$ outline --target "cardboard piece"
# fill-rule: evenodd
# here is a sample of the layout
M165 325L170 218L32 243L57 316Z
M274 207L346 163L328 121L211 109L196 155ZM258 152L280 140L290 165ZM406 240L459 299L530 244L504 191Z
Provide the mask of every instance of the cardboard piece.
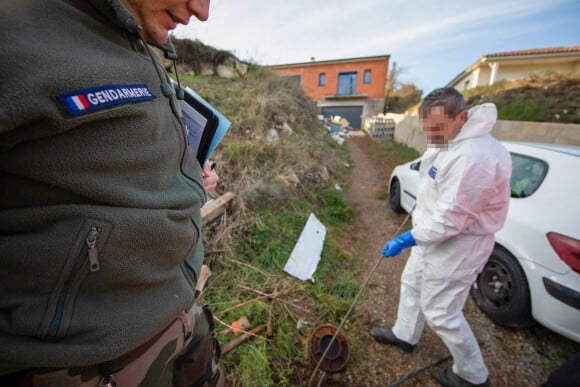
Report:
M326 233L326 227L311 213L303 230L284 268L285 272L301 280L312 280L318 264L320 260Z

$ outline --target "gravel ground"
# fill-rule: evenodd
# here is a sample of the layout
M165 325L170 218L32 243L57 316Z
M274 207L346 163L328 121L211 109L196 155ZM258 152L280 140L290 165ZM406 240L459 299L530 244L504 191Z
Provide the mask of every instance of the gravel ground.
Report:
M409 254L408 250L397 258L381 261L373 273L372 269L381 259L379 252L386 241L394 236L406 217L392 212L383 197L388 178L393 167L386 156L377 151L377 144L365 136L357 136L346 141L353 160L353 182L347 193L347 197L355 212L356 220L352 230L343 238L342 249L359 263L353 269L363 282L372 273L352 316L348 319L343 329L348 341L351 354L345 368L339 372L326 375L319 385L326 386L385 386L393 384L403 386L438 386L431 376L434 366L426 367L439 359L441 368L452 364L446 347L436 335L427 327L415 351L411 354L375 342L369 334L371 328L375 326L390 327L395 322L399 295L400 276ZM547 379L549 373L573 353L580 351L580 345L562 337L540 326L525 330L514 330L495 325L482 313L469 298L463 311L476 337L482 344L482 352L490 373L491 384L495 386L538 386ZM404 231L410 228L410 218L402 229ZM408 375L422 369L416 376L406 379Z

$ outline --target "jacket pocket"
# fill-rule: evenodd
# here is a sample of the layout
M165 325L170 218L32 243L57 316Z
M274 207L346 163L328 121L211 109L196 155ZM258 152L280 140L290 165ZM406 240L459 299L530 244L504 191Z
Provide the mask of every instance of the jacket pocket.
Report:
M84 282L91 280L90 276L95 275L100 269L101 262L99 252L103 248L112 228L111 224L98 220L87 220L80 229L77 240L66 264L62 269L62 274L50 298L49 305L45 319L44 337L49 340L56 339L64 336L69 327L74 311L74 306L81 294L79 294L79 290Z
M193 248L190 251L184 261L182 267L185 275L191 287L195 290L197 282L200 272L203 261L204 253L203 244L200 227L196 223L194 220L191 220L192 226L195 231L197 235L197 239L194 242ZM197 297L197 291L196 294Z

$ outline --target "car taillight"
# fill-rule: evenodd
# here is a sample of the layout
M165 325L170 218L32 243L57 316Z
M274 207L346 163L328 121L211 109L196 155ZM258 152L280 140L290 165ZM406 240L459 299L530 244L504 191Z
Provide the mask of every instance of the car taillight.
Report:
M562 260L571 268L576 272L580 274L580 240L579 240L556 233L551 232L546 235L551 245L561 260Z

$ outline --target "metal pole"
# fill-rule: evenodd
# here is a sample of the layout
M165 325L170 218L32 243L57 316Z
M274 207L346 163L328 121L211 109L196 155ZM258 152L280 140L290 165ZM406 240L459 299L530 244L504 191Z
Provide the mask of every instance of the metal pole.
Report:
M389 384L388 387L395 387L412 378L429 368L437 365L453 357L449 353L437 359L425 366L416 370L401 378ZM484 347L484 342L478 342L480 349Z
M379 265L382 261L385 258L381 256L376 262L373 268L367 277L356 296L351 305L349 309L343 318L340 324L332 338L328 344L324 352L318 362L309 380L308 385L309 387L313 385L312 384L314 377L319 369L322 362L323 361L341 329L350 315L355 305L363 291L366 286ZM411 215L409 212L397 230L394 235L397 236Z

